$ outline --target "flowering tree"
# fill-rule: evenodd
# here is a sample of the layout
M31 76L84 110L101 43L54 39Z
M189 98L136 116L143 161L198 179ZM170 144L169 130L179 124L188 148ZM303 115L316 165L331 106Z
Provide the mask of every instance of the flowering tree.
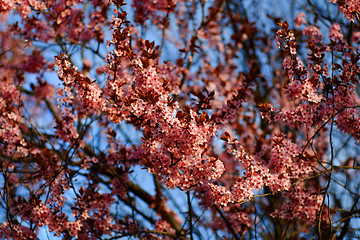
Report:
M0 232L1 239L43 239L57 236L63 239L215 239L223 238L243 239L338 239L359 237L359 165L360 118L359 79L360 3L356 0L333 0L320 4L310 0L291 5L280 18L267 1L256 0L250 5L245 1L215 0L211 1L155 0L145 1L99 0L0 0L0 138L1 193Z

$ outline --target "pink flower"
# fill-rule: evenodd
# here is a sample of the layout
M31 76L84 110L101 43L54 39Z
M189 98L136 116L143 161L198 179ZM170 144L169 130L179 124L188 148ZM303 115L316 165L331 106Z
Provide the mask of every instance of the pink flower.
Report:
M18 1L16 0L1 0L0 5L0 13L8 12L15 8Z
M308 41L312 42L319 43L322 41L323 36L320 32L318 27L314 26L307 26L303 29L303 33L304 35L309 37Z
M34 93L35 97L37 97L39 99L45 98L49 100L52 100L54 98L55 94L55 87L52 85L46 82L43 84L42 84L35 86Z
M343 1L333 0L329 0L330 2L335 3L337 4L339 8L345 15L349 20L354 21L354 18L360 8L360 4L358 0L349 0Z
M32 73L37 73L45 66L46 62L46 61L42 55L38 50L34 50L33 53L32 53L24 64L22 64L22 68L26 71Z
M286 193L285 191L282 195L287 197L288 201L281 204L281 208L276 210L272 215L285 219L289 220L293 219L297 219L304 222L308 222L314 226L316 225L323 201L323 196L318 193L314 190L305 190L299 186L296 186ZM322 221L328 221L329 219L327 208L323 207L322 211Z
M285 69L291 69L292 67L293 62L290 56L286 56L283 61L284 70Z
M305 16L306 16L304 12L299 12L297 16L294 21L296 23L296 27L298 27L304 24L306 24Z
M340 25L337 23L333 23L331 27L329 33L329 38L330 38L336 41L340 41L343 40L344 37L342 33Z

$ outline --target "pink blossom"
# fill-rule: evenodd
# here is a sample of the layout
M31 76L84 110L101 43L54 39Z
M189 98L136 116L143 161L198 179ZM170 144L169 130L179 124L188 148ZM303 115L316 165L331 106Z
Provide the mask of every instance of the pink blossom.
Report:
M290 56L286 56L288 57L285 57L283 61L283 65L285 69L289 69L292 68L292 64L293 62Z
M335 40L335 41L339 41L343 40L344 37L342 33L340 25L337 23L333 23L331 27L329 33L329 38Z
M360 5L358 1L356 0L339 1L337 0L329 0L330 2L335 3L337 4L339 8L345 15L347 19L354 21L354 16L355 16L357 11L360 9Z
M322 41L323 36L320 32L318 27L314 26L307 26L303 29L303 33L304 35L309 37L308 40L309 42L313 42L318 43Z
M10 10L15 9L16 5L18 1L16 0L1 0L0 3L0 13L12 11Z
M305 16L306 16L304 12L299 12L297 16L294 21L296 23L296 27L298 27L304 24L306 24Z
M52 85L46 82L43 84L40 83L39 85L35 86L34 92L35 96L39 98L39 99L44 98L51 100L54 99L55 95L55 87Z
M318 194L315 190L306 192L299 187L295 187L290 191L283 194L290 198L290 201L282 204L281 208L273 213L273 215L285 219L293 219L295 218L309 223L315 226L318 219L318 215L320 211L323 200L323 196ZM322 217L326 222L328 219L328 214L326 209L324 207Z

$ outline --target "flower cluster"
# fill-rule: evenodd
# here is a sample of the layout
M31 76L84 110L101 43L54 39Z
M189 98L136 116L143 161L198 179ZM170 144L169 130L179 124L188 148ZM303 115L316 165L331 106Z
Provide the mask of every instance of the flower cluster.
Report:
M323 201L323 196L318 193L318 192L314 190L310 190L306 191L302 188L297 186L288 191L283 193L283 196L287 197L288 201L283 203L281 207L274 212L273 215L284 219L297 219L311 224L316 225L318 220L319 214ZM329 219L327 209L323 209L322 216L321 216L324 221L328 221Z
M21 96L15 85L8 79L0 74L0 139L0 147L1 151L4 155L11 156L26 156L28 153L28 149L27 144L21 133L22 119L21 115L22 107L18 104L20 104Z
M100 114L104 110L105 106L105 100L102 96L102 91L99 86L96 82L92 82L89 78L78 72L76 67L73 68L66 56L62 55L56 58L56 66L59 67L57 71L59 77L64 83L64 91L59 92L60 95L64 96L64 92L67 97L69 98L67 102L71 101L78 105L78 110L80 115L87 114ZM74 102L74 94L77 98L75 99L79 102Z
M337 4L339 8L345 15L347 19L354 21L355 17L358 19L358 16L360 7L360 3L356 0L349 0L345 1L341 0L329 0L330 2L335 3Z

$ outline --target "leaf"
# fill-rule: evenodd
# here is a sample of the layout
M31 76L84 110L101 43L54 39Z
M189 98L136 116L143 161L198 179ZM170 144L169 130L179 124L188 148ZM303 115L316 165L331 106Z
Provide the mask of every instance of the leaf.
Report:
M231 138L229 133L227 132L226 131L220 139L226 141L230 141Z

